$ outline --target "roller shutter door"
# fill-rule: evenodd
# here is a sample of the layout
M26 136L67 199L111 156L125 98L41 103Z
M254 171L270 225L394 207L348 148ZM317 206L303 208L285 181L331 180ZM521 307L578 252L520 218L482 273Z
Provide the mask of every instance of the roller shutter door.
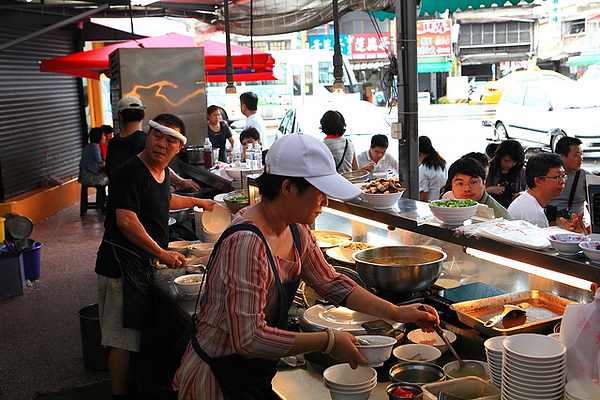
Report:
M40 60L68 54L78 50L74 49L73 33L68 30L55 30L0 51L0 173L1 177L0 200L17 195L38 187L43 176L50 175L63 179L77 174L80 157L86 141L86 133L82 86L79 78L67 75L40 72L38 64ZM0 28L0 43L5 43L22 37L36 30Z

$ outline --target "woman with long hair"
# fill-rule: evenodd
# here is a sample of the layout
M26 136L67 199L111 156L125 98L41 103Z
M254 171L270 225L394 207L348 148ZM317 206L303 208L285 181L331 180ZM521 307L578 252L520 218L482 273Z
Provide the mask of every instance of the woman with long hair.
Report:
M501 143L496 150L495 154L490 163L489 173L486 182L486 191L495 199L507 209L514 199L520 195L520 193L527 189L525 173L525 153L523 148L519 142L515 140L506 140Z
M433 147L430 139L426 136L419 136L419 188L421 201L436 200L440 198L440 189L445 183L447 174L446 167L446 161Z

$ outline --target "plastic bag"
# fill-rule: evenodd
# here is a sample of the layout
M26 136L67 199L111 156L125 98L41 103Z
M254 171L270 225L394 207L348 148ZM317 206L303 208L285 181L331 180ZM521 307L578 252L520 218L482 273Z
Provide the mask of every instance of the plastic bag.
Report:
M561 325L560 339L567 347L567 382L576 382L578 387L585 390L590 395L590 399L600 399L600 288L595 292L595 300L588 304L570 304L566 307Z

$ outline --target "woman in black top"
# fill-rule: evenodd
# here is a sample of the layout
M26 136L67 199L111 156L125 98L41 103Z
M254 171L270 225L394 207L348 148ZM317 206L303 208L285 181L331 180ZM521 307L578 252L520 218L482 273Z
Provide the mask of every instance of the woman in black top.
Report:
M228 159L226 149L226 142L228 139L232 147L234 145L234 141L231 130L226 121L222 120L222 109L218 106L212 105L207 108L208 132L208 137L214 149L219 148L219 161L227 163Z
M506 140L499 145L491 161L488 176L486 180L486 191L495 199L506 208L510 205L515 198L522 192L527 189L525 174L525 153L523 148L519 142L515 140Z

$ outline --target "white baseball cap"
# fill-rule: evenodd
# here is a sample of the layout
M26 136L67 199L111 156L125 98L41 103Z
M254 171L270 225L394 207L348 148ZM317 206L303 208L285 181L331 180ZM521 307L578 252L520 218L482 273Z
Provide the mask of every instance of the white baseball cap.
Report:
M146 108L143 105L142 101L138 97L132 96L126 96L119 100L118 105L118 111L126 110L127 109L133 109L137 110Z
M305 178L309 183L329 197L348 200L360 195L361 190L337 173L333 156L331 152L323 142L311 136L299 133L286 135L275 141L268 151L266 158L265 172L274 175Z

